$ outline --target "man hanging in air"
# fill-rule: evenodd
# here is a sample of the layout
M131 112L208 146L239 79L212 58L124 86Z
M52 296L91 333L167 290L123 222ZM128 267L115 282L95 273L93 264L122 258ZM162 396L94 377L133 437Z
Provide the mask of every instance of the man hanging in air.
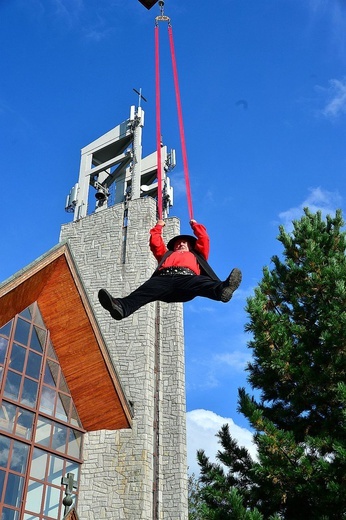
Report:
M120 320L129 316L141 307L153 301L162 301L168 303L189 301L198 296L209 298L217 301L228 302L240 284L242 276L240 269L234 268L224 282L219 279L207 262L209 254L209 237L205 227L194 220L189 221L195 236L185 235L179 235L170 240L166 246L162 237L162 231L165 224L163 220L158 220L156 226L150 230L150 248L158 262L158 266L151 278L126 297L122 298L113 298L106 289L101 289L98 294L100 303L111 315L115 320Z

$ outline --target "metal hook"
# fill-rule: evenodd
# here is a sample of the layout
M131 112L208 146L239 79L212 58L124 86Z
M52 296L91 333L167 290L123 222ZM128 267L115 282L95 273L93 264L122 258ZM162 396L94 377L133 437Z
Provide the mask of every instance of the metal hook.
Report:
M159 4L161 15L162 16L164 16L164 2L163 0L159 0Z
M170 25L170 18L164 15L164 2L163 0L159 0L160 14L161 12L160 16L157 16L155 20L156 20L156 25L158 25L158 22L161 21L167 21Z

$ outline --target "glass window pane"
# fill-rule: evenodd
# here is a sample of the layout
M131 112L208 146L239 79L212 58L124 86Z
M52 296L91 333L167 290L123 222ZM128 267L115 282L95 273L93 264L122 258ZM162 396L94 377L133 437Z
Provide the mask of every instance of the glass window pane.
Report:
M31 465L30 473L30 477L32 477L38 480L45 480L46 469L48 458L48 454L42 450L35 448L33 454Z
M18 520L19 518L19 512L15 510L4 507L2 511L2 514L1 519L4 520Z
M54 390L47 387L43 386L41 396L39 410L49 415L53 415L56 393Z
M42 328L45 329L46 329L46 327L41 314L38 306L36 306L35 313L33 321Z
M4 482L6 473L4 470L0 470L0 499L1 499L4 486Z
M39 328L36 326L34 326L32 331L32 335L30 343L30 348L37 351L38 352L42 352L43 350L44 345L46 336L46 330Z
M5 468L7 467L9 456L10 442L10 438L0 435L0 465Z
M10 469L19 473L25 474L26 470L28 452L29 446L22 443L22 442L14 440L10 463Z
M65 477L68 473L72 473L74 476L74 480L78 482L79 476L80 465L74 462L70 461L66 461Z
M80 458L81 454L81 447L82 435L81 433L74 430L70 429L69 435L68 450L68 455L73 457L76 458Z
M34 378L38 380L39 378L42 359L41 355L32 351L29 351L28 360L26 370L26 375L30 377Z
M37 382L27 378L24 378L23 390L22 391L22 396L20 400L21 403L33 408L37 407L36 406L38 388L38 384Z
M33 321L35 315L37 304L36 306L36 302L33 303L28 307L29 313L30 311L31 321Z
M51 371L49 367L49 360L46 364L45 368L44 379L44 383L53 387L55 387L56 386Z
M62 392L67 393L69 394L70 392L65 379L62 373L60 375L60 379L59 388Z
M31 321L32 319L32 315L30 311L30 307L29 307L25 309L20 313L20 317L21 316Z
M57 358L55 353L54 348L51 342L49 341L47 348L47 353L48 357L56 360Z
M3 402L0 409L0 429L7 431L28 439L31 437L32 426L33 422L34 414L21 408L11 404L4 401ZM17 414L17 421L15 419Z
M41 483L30 480L26 497L25 508L26 513L29 511L33 513L40 513L41 509L42 500L44 485Z
M24 479L25 478L11 473L9 473L6 487L4 503L12 506L19 507L22 499L22 494Z
M8 340L2 337L0 337L0 363L3 364L4 364L6 356L8 345Z
M15 341L27 345L28 341L29 334L30 328L30 323L19 318L18 318L15 331L14 337Z
M66 449L66 445L68 430L68 428L64 426L56 424L54 424L53 427L53 431L52 448L60 452L65 453Z
M47 479L49 483L54 484L58 486L61 486L61 479L63 475L63 471L64 459L61 458L57 456L51 455L50 458L50 463L48 479Z
M72 403L72 408L70 421L71 425L76 426L82 427L82 425L79 419L77 411L73 402Z
M55 488L48 486L47 485L46 491L45 504L43 514L48 516L52 518L57 518L58 516L59 507L60 501L60 489Z
M47 376L47 381L45 380L44 382L52 386L56 387L57 385L58 378L59 372L59 367L58 363L55 362L47 359L45 373L45 379Z
M19 415L18 413L17 423L15 429L15 434L26 439L31 439L34 416L32 412L19 408L18 407Z
M38 415L36 425L35 412L4 400L0 404L0 428L7 434L0 437L0 498L5 506L0 514L1 520L18 520L20 516L28 520L38 520L38 518L58 518L63 512L62 500L64 495L64 489L61 485L61 478L72 472L78 482L79 464L69 461L64 457L81 458L82 434L68 426L58 424L53 420ZM4 385L4 395L11 400L17 400L27 407L38 408L43 413L68 423L72 410L72 424L80 426L80 422L65 379L62 373L52 344L36 303L34 303L19 316L0 330L0 377L10 353L11 357ZM40 377L42 373L43 354L46 348L48 357L44 369L44 383L41 387ZM25 475L29 473L30 466L30 484L25 483L26 496L23 497ZM13 346L9 341L12 324L15 324ZM46 449L55 450L61 453L61 457L44 451ZM17 439L11 438L5 435L17 435ZM26 508L18 515L21 507ZM20 436L24 442L17 440ZM38 404L38 394L41 398ZM12 349L9 353L9 344Z
M10 334L13 321L13 319L6 324L0 328L0 334L5 336L9 337Z
M3 402L0 409L0 429L7 431L11 433L13 432L14 421L16 412L16 406L9 403Z
M50 444L51 428L51 423L52 422L47 419L39 418L37 425L37 427L35 437L35 442L44 446L49 446Z
M21 382L21 375L14 373L9 370L7 376L4 393L4 396L8 397L14 400L18 400L20 384Z
M25 359L26 352L26 348L25 348L14 343L12 347L10 362L10 368L19 372L23 372L24 363Z
M67 422L68 418L69 411L71 398L68 396L61 394L58 395L56 410L55 414L55 418L56 417L63 421Z

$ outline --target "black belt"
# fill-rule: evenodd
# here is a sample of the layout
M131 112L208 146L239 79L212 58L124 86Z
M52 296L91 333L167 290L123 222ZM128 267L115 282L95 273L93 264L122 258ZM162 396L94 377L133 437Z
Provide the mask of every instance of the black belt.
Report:
M189 268L181 267L170 267L166 268L160 269L157 272L158 277L159 276L172 275L196 275L196 273L190 269Z

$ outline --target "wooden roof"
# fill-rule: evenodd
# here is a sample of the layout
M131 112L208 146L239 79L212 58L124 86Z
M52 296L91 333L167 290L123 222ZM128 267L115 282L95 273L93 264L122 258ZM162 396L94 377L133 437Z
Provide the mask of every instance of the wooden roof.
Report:
M50 333L52 342L84 429L88 431L104 429L112 430L131 427L131 410L121 386L93 312L75 265L68 243L60 244L5 282L0 287L0 327L37 300L45 324Z

